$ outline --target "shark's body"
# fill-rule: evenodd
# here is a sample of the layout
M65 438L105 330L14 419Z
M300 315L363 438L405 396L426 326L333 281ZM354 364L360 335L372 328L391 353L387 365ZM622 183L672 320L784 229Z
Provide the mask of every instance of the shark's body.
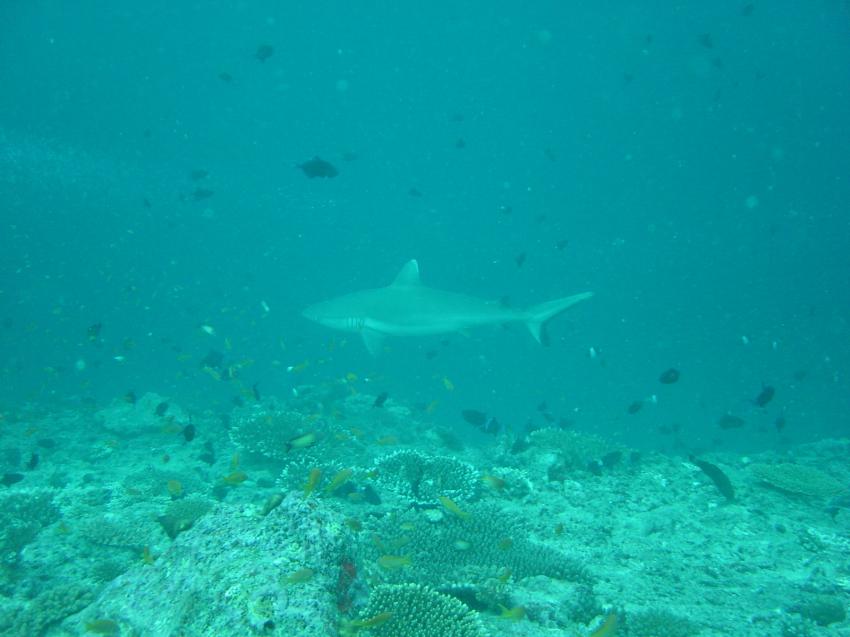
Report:
M393 282L387 287L358 291L310 306L302 312L305 317L333 329L360 333L369 351L374 354L380 351L384 335L398 336L438 334L460 331L473 327L521 322L525 323L535 338L542 343L544 323L573 305L592 296L589 292L551 301L523 310L513 309L498 303L456 293L429 288L421 284L417 260L408 261Z

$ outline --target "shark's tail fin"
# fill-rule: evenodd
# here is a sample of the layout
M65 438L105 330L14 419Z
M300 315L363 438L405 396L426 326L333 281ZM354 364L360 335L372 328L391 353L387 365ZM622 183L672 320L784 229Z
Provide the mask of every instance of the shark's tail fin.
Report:
M543 344L548 344L548 338L545 331L545 324L551 319L575 304L592 296L593 292L586 292L567 297L545 302L527 309L528 319L527 317L526 324L533 337L539 342Z

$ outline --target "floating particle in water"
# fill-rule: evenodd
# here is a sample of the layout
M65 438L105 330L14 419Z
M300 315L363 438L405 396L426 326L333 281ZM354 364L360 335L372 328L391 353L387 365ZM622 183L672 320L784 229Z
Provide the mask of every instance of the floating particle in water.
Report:
M264 62L271 57L274 53L274 46L267 44L259 45L255 53L254 57L261 62Z

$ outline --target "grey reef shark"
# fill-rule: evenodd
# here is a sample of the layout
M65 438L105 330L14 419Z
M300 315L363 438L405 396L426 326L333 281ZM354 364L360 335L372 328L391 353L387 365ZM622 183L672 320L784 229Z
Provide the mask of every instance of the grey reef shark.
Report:
M358 291L312 305L303 311L303 316L329 328L349 332L359 333L370 353L376 356L382 349L386 335L399 336L428 335L458 332L480 326L524 323L538 342L545 343L545 325L551 319L577 303L591 297L590 291L542 303L524 310L507 307L501 303L427 287L421 283L418 262L410 259L404 266L391 284L385 287Z

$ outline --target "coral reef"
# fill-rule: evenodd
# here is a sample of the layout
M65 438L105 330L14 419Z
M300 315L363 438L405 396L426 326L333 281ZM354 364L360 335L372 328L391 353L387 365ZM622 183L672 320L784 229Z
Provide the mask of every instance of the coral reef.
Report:
M847 490L846 486L826 473L812 467L790 463L768 464L757 463L750 466L750 470L759 480L788 493L816 497L830 497L835 496Z
M450 457L432 456L414 450L401 450L383 457L376 462L374 469L377 474L376 482L381 489L386 489L397 494L411 503L422 504L435 504L441 496L462 502L474 500L478 495L479 474L472 465Z
M223 504L203 517L188 531L179 535L167 550L151 564L140 564L108 584L96 601L77 616L66 619L64 625L71 631L94 619L106 619L118 623L122 634L142 634L154 637L212 634L222 637L250 634L325 637L336 620L334 586L338 579L347 536L342 526L329 512L318 509L294 494L263 517L257 516L254 507ZM286 578L298 571L309 572L309 577L293 582Z
M666 637L693 637L699 634L700 627L687 619L663 610L649 610L640 612L630 613L626 616L626 629L625 634L629 637L656 637L662 635Z
M578 582L590 582L589 575L579 563L554 549L529 540L527 528L521 521L494 504L480 503L466 507L467 516L461 517L437 509L411 510L376 522L373 529L381 542L362 543L360 547L364 568L385 582L398 583L415 581L438 588L461 585L479 587L489 579L519 580L529 576L538 575ZM399 568L385 568L380 561L383 555L409 556L409 563Z
M352 635L359 626L369 627L369 634L374 637L484 637L485 633L477 618L477 614L455 598L417 584L379 585L371 593L368 604L360 614L360 619L343 626L342 635Z
M95 415L96 422L104 429L118 436L124 438L160 432L166 427L177 429L190 422L189 416L178 405L168 402L162 397L154 393L146 393L134 403L121 399L115 400L107 407L98 411Z
M281 460L287 458L290 441L313 430L322 425L317 419L301 411L274 405L270 406L257 403L234 410L230 432L230 439L237 447L272 459Z
M93 595L91 589L82 583L58 584L43 591L25 605L16 603L0 603L0 637L36 637L43 634L49 627L83 608L92 601Z
M33 540L44 527L59 518L59 509L53 504L54 492L49 489L34 489L30 490L7 491L0 496L0 569L14 566L22 549Z

